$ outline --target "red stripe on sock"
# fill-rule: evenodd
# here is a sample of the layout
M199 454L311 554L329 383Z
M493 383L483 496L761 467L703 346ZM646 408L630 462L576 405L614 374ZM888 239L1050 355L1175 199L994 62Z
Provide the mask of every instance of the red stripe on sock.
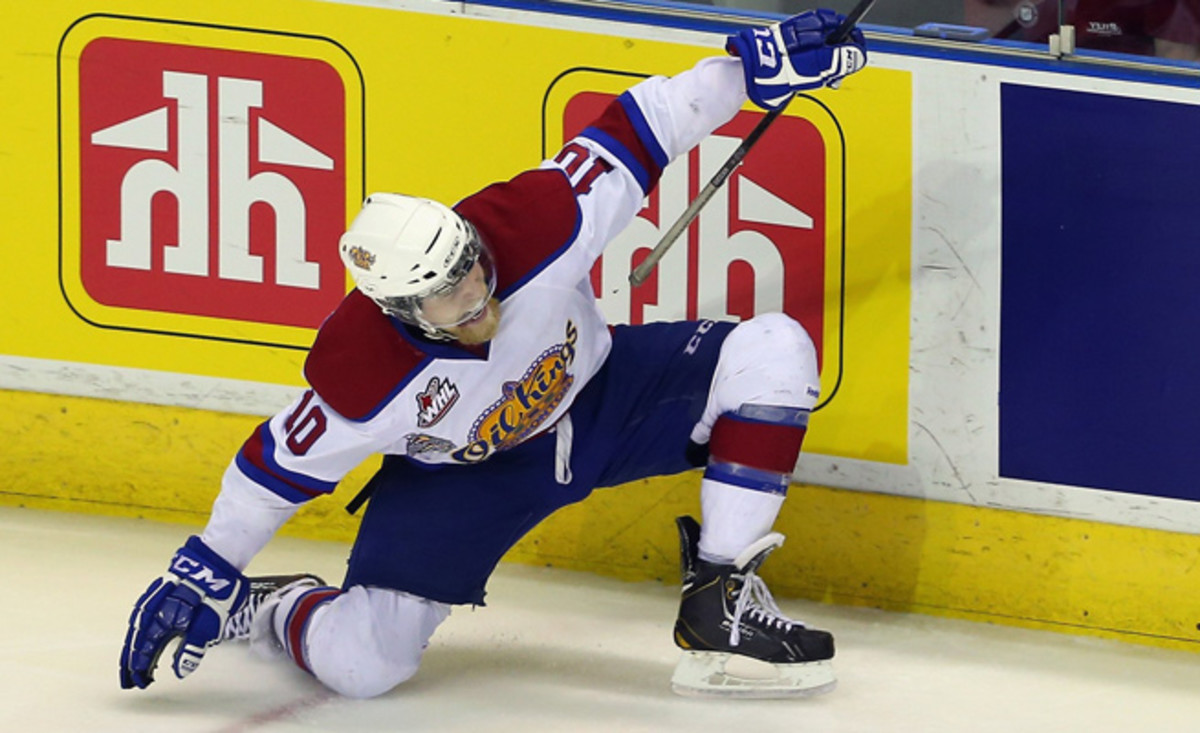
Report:
M715 421L710 442L710 454L713 459L739 464L753 468L783 474L791 474L797 462L806 431L803 427L756 422L738 419L729 415L723 415Z
M288 653L299 667L311 673L303 652L303 644L304 632L311 616L316 608L340 594L340 590L333 588L316 588L302 595L294 605L285 624L286 645Z

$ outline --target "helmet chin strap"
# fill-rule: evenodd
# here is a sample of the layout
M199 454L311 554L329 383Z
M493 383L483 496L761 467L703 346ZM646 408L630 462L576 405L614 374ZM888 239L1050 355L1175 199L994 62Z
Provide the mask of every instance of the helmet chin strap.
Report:
M418 324L425 336L433 340L440 341L450 341L455 340L455 336L439 328L422 323Z

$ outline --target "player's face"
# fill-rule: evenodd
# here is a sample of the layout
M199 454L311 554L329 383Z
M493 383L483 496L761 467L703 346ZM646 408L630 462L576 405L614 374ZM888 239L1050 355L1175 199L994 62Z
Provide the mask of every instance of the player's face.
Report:
M484 255L477 260L465 277L448 290L422 298L419 305L419 313L422 319L433 326L444 329L475 321L485 309L494 290L495 284L494 270L490 265L490 260Z
M476 345L485 343L493 339L498 329L500 316L500 305L498 299L490 298L481 312L472 320L457 326L443 328L459 342L466 345Z
M421 317L429 323L449 333L461 342L471 344L483 343L491 339L498 327L499 304L492 296L495 285L494 272L488 259L481 257L462 280L448 291L424 298L420 306Z

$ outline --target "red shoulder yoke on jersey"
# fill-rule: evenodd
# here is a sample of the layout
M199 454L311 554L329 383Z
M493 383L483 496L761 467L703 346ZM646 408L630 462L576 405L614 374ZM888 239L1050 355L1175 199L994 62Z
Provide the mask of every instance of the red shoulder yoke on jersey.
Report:
M505 298L552 262L574 241L579 229L581 214L569 182L560 170L540 169L525 172L506 182L493 184L465 199L455 207L456 212L472 223L493 254L497 272L497 294L501 299Z
M391 319L371 299L354 289L323 324L305 362L304 373L308 382L326 403L344 417L355 422L369 420L399 392L430 357L400 335Z

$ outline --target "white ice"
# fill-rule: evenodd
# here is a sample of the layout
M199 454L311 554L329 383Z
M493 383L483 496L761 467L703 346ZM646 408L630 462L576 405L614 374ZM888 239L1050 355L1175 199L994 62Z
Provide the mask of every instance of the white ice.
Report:
M119 690L117 660L132 603L191 530L187 526L0 507L0 589L0 731L185 732L196 731L661 731L743 733L786 731L889 733L1189 732L1200 730L1200 654L1052 633L782 599L784 612L836 633L838 689L827 696L787 700L698 700L672 695L668 683L678 654L671 639L677 590L657 583L627 583L561 570L503 564L490 584L487 608L458 608L436 635L416 678L383 697L366 701L341 700L289 664L259 661L241 644L213 648L195 675L179 682L164 665L148 691ZM251 565L252 574L310 570L339 581L347 552L345 544L278 538Z

